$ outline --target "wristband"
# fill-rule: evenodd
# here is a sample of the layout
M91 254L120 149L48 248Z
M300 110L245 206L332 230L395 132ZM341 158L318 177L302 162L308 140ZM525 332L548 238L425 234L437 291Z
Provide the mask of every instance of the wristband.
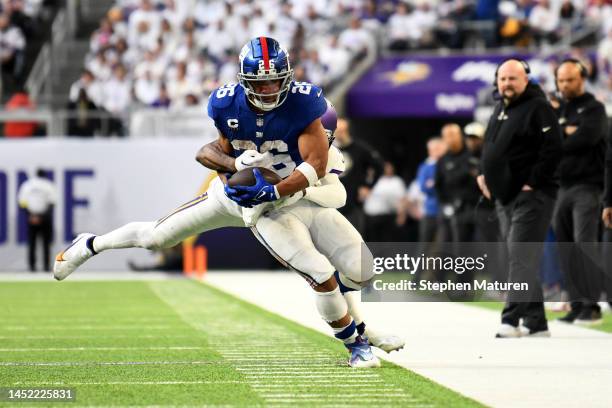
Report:
M302 162L299 166L297 166L296 170L300 171L306 178L309 184L309 186L313 186L314 185L318 182L319 178L316 171L313 166L306 162Z

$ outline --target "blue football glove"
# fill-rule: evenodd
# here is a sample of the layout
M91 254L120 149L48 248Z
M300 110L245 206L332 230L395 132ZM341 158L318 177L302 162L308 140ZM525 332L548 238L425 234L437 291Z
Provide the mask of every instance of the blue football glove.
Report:
M236 186L231 190L235 190L227 194L233 200L237 202L234 198L246 201L247 204L253 203L256 205L261 203L274 201L280 198L276 189L275 186L266 181L264 177L258 169L253 169L254 177L255 175L256 183L252 186Z
M256 203L252 200L248 199L242 194L233 188L227 185L224 186L224 191L227 197L242 207L252 208Z

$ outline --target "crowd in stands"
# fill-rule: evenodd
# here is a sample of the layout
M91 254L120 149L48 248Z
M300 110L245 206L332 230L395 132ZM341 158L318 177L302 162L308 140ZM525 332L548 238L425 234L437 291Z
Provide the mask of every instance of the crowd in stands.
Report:
M612 6L603 0L467 0L457 1L435 0L387 1L365 0L270 0L255 2L244 0L182 0L118 0L92 35L82 78L73 85L70 94L71 107L77 102L80 89L85 89L85 95L81 95L80 107L94 106L111 114L122 124L129 109L148 107L179 111L206 104L207 95L220 84L236 81L239 49L252 37L264 35L278 39L290 52L297 80L315 82L327 90L347 73L355 58L381 44L392 50L405 50L442 47L453 48L471 47L474 38L486 47L505 45L522 46L551 44L571 32L586 27L600 27L598 34L604 37L599 48L596 68L608 74L612 59L612 37L610 17Z
M387 28L387 43L390 49L399 50L446 47L451 48L460 48L478 45L489 47L494 47L506 45L524 47L555 43L560 39L585 28L591 27L600 28L604 34L609 31L612 8L608 1L602 0L465 0L458 1L441 0L396 1L395 9L389 14L379 13L382 22Z
M36 21L46 0L0 0L0 58L2 69L2 80L3 88L10 88L14 85L18 85L21 81L23 76L25 52L28 40L32 38L36 33L37 28Z
M283 46L289 50L297 81L309 81L328 88L348 72L352 59L376 48L375 32L356 15L361 13L365 2L358 0L316 1L288 1L272 0L257 2L242 0L221 1L171 0L118 0L92 36L83 74L70 90L70 103L75 104L81 98L81 107L90 103L119 118L131 109L142 107L181 110L205 104L207 95L220 84L236 81L239 51L251 38L264 35L278 39Z

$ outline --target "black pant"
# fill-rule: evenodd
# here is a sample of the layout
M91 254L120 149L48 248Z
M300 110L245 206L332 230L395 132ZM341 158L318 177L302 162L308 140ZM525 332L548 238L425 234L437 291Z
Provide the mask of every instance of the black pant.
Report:
M30 271L36 271L36 247L38 238L41 238L43 243L43 260L44 270L50 271L50 247L52 239L52 220L50 216L46 215L39 216L29 215L28 232L28 258Z
M365 220L365 242L389 242L393 241L396 215L394 214L386 214L384 215L366 215Z
M603 242L604 272L603 287L606 294L606 298L608 302L612 305L612 229L605 228L603 235Z
M589 307L599 310L597 303L601 294L603 284L598 242L599 222L601 214L600 203L602 192L599 187L585 184L560 189L556 205L553 223L557 240L559 244L560 264L564 279L565 286L574 307Z
M543 330L547 329L542 290L539 275L539 267L543 249L543 244L552 216L554 205L554 199L543 192L538 190L520 192L518 196L508 204L504 205L497 203L497 210L502 234L506 240L508 248L509 266L509 275L508 282L513 283L527 283L529 290L524 292L518 291L509 291L507 301L502 314L502 323L518 326L521 317L526 327L532 330Z
M476 242L499 242L501 239L501 234L498 217L494 206L487 203L476 205L475 217L476 233Z
M475 223L473 209L471 206L464 210L458 211L451 217L450 221L452 237L452 241L465 243L468 242L473 242L475 237Z

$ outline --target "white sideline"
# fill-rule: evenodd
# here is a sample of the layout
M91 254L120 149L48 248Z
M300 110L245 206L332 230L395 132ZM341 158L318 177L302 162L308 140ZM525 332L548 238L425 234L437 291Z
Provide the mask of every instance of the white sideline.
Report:
M550 324L552 338L526 339L493 339L499 324L499 313L475 306L452 303L364 303L363 307L366 321L378 330L403 336L407 342L404 350L390 354L378 353L381 357L412 370L464 395L493 407L612 407L612 394L608 391L612 380L612 335L596 331L554 322ZM329 335L329 329L316 313L310 288L301 278L294 274L251 272L212 272L207 275L205 282L273 312Z
M184 275L177 273L155 272L109 271L85 271L82 273L76 273L70 276L66 281L118 281L145 281L158 280L183 279ZM60 282L54 280L53 275L49 272L40 272L32 273L24 271L0 271L0 282L43 281L55 282L59 286Z

